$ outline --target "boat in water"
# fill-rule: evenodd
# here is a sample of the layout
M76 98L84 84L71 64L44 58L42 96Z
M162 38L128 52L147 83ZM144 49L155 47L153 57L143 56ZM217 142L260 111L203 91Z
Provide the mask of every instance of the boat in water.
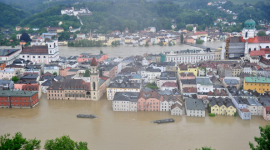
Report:
M93 118L91 119L96 118L98 118L96 116L92 114L88 115L84 114L79 114L78 113L77 118Z
M174 122L176 121L172 118L167 119L157 120L153 121L153 123L161 124L162 123L167 123Z

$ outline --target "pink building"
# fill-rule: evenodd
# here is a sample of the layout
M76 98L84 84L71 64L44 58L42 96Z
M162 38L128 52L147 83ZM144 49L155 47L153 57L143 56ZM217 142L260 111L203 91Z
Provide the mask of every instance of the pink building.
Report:
M91 61L93 58L94 57L98 60L96 61L100 61L98 62L106 60L108 57L108 55L106 54L93 55L90 53L82 53L82 55L81 53L77 59L77 62L80 63L88 61Z
M267 107L263 107L263 118L268 121L270 120L270 106L265 106Z
M25 85L29 85L38 86L38 82L36 81L24 81L20 80L15 83L14 84L14 89L17 90L23 90L23 87L25 87Z
M160 101L163 101L163 96L158 93L159 92L153 91L150 89L145 89L141 91L139 97L137 104L137 107L138 111L160 111Z
M67 77L67 73L71 68L72 67L68 67L64 69L60 69L59 72L60 70L60 75L65 77L66 75Z

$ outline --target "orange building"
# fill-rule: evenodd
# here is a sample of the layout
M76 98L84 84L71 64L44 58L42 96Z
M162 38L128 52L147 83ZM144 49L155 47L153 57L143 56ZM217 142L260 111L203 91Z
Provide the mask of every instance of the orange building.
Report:
M32 108L38 104L39 103L38 94L37 92L29 91L13 91L4 90L0 91L1 94L0 99L1 99L0 104L0 108Z
M93 55L90 53L82 53L82 55L81 53L77 59L77 62L80 63L88 61L91 61L93 58L94 57L98 60L96 61L100 61L98 62L106 60L108 57L108 55L106 54Z
M148 89L143 89L140 93L139 98L137 102L137 107L138 111L160 111L160 101L163 101L163 96L161 95L156 91L155 91Z
M0 70L2 70L6 67L6 63L4 62L0 62Z

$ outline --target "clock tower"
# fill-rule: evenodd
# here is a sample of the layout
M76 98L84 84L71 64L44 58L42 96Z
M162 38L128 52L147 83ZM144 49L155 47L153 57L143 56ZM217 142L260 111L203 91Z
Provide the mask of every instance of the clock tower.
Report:
M245 22L244 24L245 26L242 31L242 37L245 41L246 39L245 48L245 54L248 54L249 53L248 46L248 41L250 38L254 38L256 35L256 27L255 29L256 24L254 20L252 19L250 19L246 21Z
M90 77L91 97L92 100L99 100L100 96L99 89L99 76L98 63L95 57L93 57L90 68Z

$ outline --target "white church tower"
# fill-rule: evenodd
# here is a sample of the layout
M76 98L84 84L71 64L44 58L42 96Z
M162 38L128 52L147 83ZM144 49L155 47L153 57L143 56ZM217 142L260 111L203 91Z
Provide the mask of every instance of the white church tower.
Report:
M245 48L245 54L248 54L249 53L248 44L248 39L253 38L256 36L256 27L255 29L256 24L254 20L252 19L250 19L246 21L245 22L244 24L245 26L242 31L242 37L245 41L246 39Z
M90 68L90 84L91 90L90 88L91 94L91 100L98 100L100 99L99 84L99 76L98 63L95 57L93 57Z

